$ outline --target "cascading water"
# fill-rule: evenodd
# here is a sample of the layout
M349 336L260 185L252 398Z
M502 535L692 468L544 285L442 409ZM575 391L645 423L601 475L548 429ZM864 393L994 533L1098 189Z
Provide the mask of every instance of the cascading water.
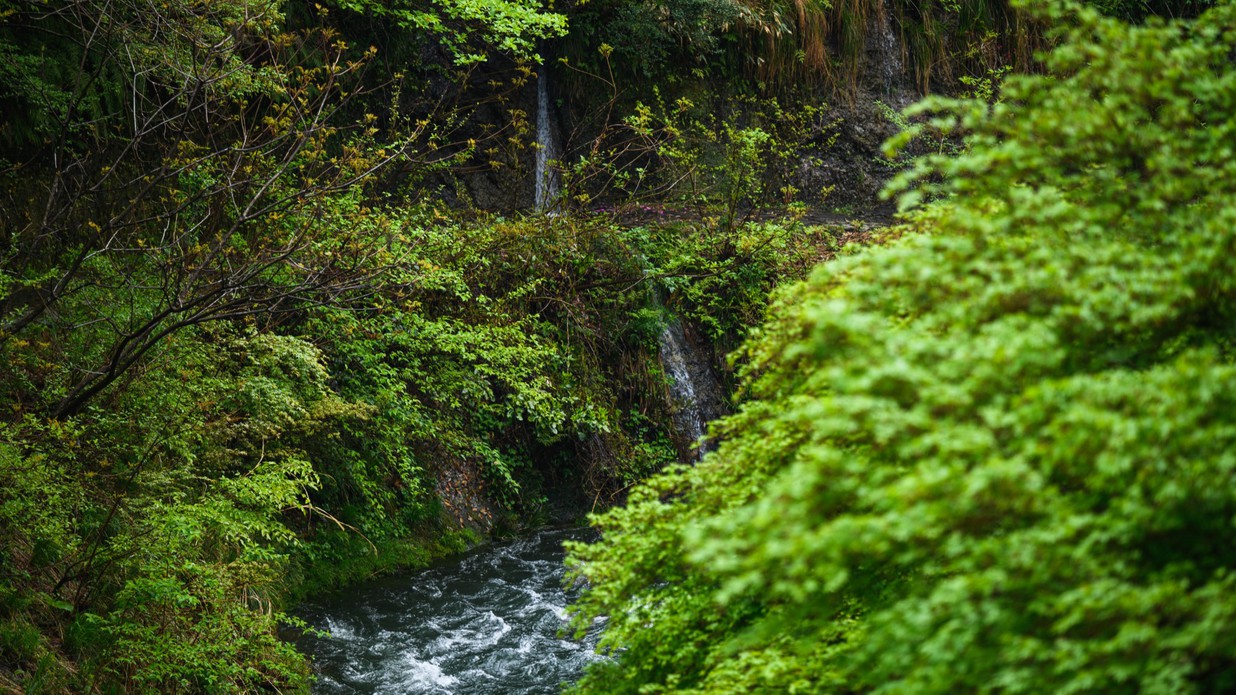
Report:
M674 419L676 428L682 437L692 443L703 437L705 424L699 408L698 399L685 357L685 342L683 338L681 326L676 322L672 322L663 329L660 338L660 357L670 381L669 385L674 407Z
M549 83L548 68L544 61L537 77L537 104L536 127L537 145L534 168L534 204L536 210L541 211L548 209L558 195L560 187L558 172L551 166L552 162L558 159L560 154L553 127Z
M875 66L886 92L894 90L903 79L904 75L900 46L894 32L889 11L886 7L882 7L874 15L868 41L871 59Z
M659 355L669 381L670 396L673 403L673 418L675 429L681 442L689 448L690 458L698 459L708 448L707 441L700 442L706 431L707 423L721 414L721 388L708 363L708 358L693 346L688 339L682 322L676 319L666 323L662 330L659 341Z

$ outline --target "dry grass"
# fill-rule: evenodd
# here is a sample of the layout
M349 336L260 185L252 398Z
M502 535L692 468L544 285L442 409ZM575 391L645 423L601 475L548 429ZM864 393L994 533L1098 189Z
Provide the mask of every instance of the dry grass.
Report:
M794 84L832 84L841 92L853 93L862 78L881 68L868 57L873 31L892 33L901 74L924 94L965 74L980 76L1007 64L1022 69L1031 66L1035 50L1041 47L1041 33L1004 0L962 0L948 10L929 0L918 2L907 0L739 0L739 30L750 57L749 67L768 90Z

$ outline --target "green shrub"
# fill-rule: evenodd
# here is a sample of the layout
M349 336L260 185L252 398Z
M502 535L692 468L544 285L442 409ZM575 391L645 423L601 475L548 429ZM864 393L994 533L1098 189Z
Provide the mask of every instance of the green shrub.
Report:
M821 266L808 281L781 290L769 320L747 344L744 385L751 400L717 428L723 443L703 463L659 476L632 495L632 504L597 518L603 542L573 549L571 564L591 585L578 607L577 626L608 615L604 645L623 650L580 683L579 692L1225 692L1236 686L1236 542L1236 319L1236 69L1236 6L1226 1L1193 22L1152 21L1134 28L1069 5L1051 4L1043 13L1061 35L1046 75L1008 77L1001 102L932 100L922 110L969 135L965 153L921 159L899 184L907 205L931 196L938 201L882 246Z

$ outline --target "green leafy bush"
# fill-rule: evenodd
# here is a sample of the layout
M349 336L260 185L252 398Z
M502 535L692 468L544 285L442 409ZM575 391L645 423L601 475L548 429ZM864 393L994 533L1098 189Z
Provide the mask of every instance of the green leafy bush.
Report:
M321 353L303 340L218 325L181 333L165 342L163 360L146 365L142 380L127 385L106 408L96 407L67 425L30 416L0 429L0 544L4 559L0 582L15 589L0 608L18 636L62 624L66 639L30 645L24 636L14 662L32 685L40 670L57 675L47 687L86 690L106 683L146 691L239 691L274 684L287 688L304 682L306 672L296 651L275 637L283 572L299 540L287 517L314 512L308 493L320 483L312 461L300 447L320 432L368 415L366 408L339 400L326 386ZM86 667L75 673L59 661L71 654Z
M1236 516L1236 282L1236 166L1232 151L1236 126L1236 7L1226 1L1192 22L1152 21L1134 28L1074 6L1053 4L1042 12L1060 36L1046 75L1008 77L1001 102L932 100L920 109L969 136L965 153L922 159L899 183L905 205L930 196L939 201L879 247L821 266L808 281L782 290L766 325L745 347L747 404L716 429L725 441L702 464L661 475L632 495L632 504L597 518L604 541L574 548L571 563L592 585L577 607L580 627L601 614L610 617L603 644L624 650L584 679L579 692L1224 692L1236 686L1233 520Z
M402 291L400 226L382 210L377 171L399 158L405 180L457 157L441 153L427 110L455 128L460 105L410 105L393 59L378 70L376 38L353 49L321 6L231 2L87 2L0 2L0 106L9 117L0 129L0 193L7 202L0 220L0 650L0 690L72 691L222 692L301 689L308 678L302 657L275 636L290 577L310 555L319 528L342 529L351 510L384 545L377 556L388 562L417 561L460 545L440 528L425 466L405 450L415 423L392 385L365 373L369 390L342 389L328 340L350 338L312 323L310 311L380 313L371 296ZM349 3L377 23L396 16L399 40L415 34L419 50L438 50L468 65L487 49L519 58L532 58L537 40L560 33L565 19L526 2L439 3L427 11L385 3ZM431 342L454 355L479 351L489 372L468 376L469 357L438 370L417 366L396 387L424 378L473 387L454 414L476 402L548 419L557 411L528 366L524 324L477 329L435 309L410 328L442 328ZM499 369L520 400L489 396ZM415 64L418 80L437 67ZM443 539L418 543L430 529Z

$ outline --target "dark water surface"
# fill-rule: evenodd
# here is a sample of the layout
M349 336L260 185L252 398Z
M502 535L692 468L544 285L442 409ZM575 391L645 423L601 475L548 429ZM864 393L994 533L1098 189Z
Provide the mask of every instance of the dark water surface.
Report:
M567 621L565 608L576 592L563 588L563 540L591 540L596 534L588 529L547 530L516 541L482 548L451 562L418 573L382 579L301 607L300 614L311 626L331 632L330 638L305 638L300 647L312 655L319 678L313 693L541 694L558 692L561 684L578 680L586 664L600 658L592 651L602 626L596 625L582 642L558 636Z

